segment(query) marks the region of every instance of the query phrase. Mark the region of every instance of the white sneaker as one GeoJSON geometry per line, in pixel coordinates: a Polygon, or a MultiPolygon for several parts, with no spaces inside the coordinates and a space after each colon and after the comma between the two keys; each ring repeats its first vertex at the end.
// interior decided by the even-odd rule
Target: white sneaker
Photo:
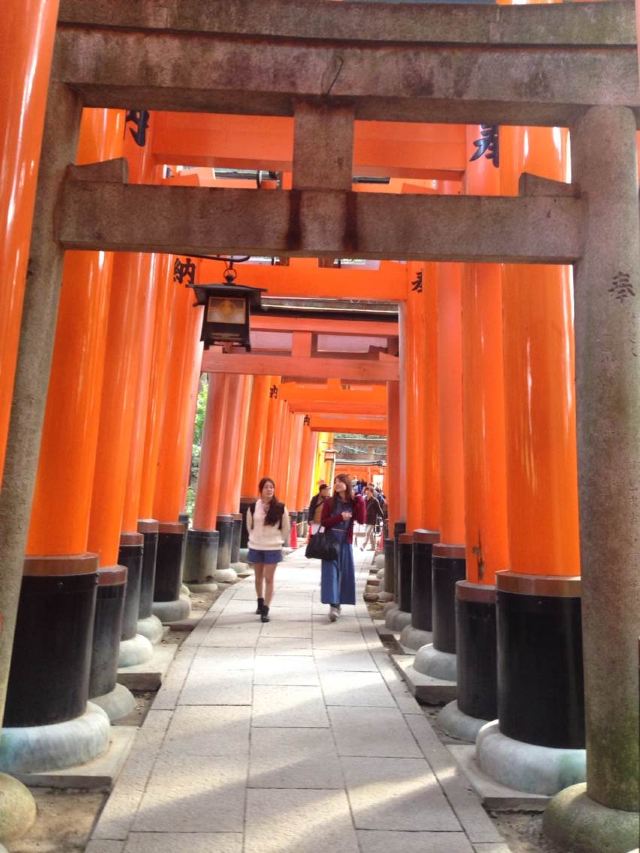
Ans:
{"type": "Polygon", "coordinates": [[[339,613],[338,608],[331,605],[329,609],[329,613],[328,616],[330,622],[334,622],[337,620],[339,613]]]}

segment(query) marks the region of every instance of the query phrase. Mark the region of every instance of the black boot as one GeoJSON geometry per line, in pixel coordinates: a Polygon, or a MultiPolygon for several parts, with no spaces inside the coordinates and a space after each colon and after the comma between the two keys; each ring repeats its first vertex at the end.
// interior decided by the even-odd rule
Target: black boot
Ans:
{"type": "Polygon", "coordinates": [[[257,598],[257,606],[256,613],[257,615],[261,615],[263,611],[265,605],[264,604],[264,598],[257,598]]]}
{"type": "Polygon", "coordinates": [[[263,608],[261,614],[261,622],[266,623],[270,621],[269,612],[269,606],[263,604],[263,608]]]}

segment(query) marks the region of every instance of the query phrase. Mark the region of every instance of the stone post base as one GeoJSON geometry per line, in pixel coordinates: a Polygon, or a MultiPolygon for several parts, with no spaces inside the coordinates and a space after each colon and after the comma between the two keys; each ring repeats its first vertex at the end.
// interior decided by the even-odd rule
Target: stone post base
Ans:
{"type": "Polygon", "coordinates": [[[190,599],[185,596],[182,596],[178,599],[171,601],[153,602],[153,611],[163,624],[185,620],[189,616],[191,608],[190,599]]]}
{"type": "MultiPolygon", "coordinates": [[[[34,822],[36,817],[36,805],[33,797],[27,787],[17,780],[5,774],[0,774],[0,839],[9,842],[18,838],[27,832],[34,822]]],[[[0,853],[7,853],[6,848],[0,843],[0,853]]]]}
{"type": "Polygon", "coordinates": [[[476,743],[476,758],[482,771],[498,782],[521,791],[549,796],[553,796],[563,789],[583,781],[586,777],[586,750],[582,749],[560,748],[541,746],[520,741],[510,738],[500,732],[498,720],[489,723],[480,730],[476,743]]]}
{"type": "Polygon", "coordinates": [[[438,723],[443,730],[447,732],[450,736],[469,743],[475,743],[478,734],[481,728],[489,723],[490,721],[470,716],[459,709],[457,699],[445,705],[438,716],[438,723]]]}
{"type": "Polygon", "coordinates": [[[563,849],[579,851],[583,853],[602,853],[602,851],[632,851],[640,836],[640,813],[608,808],[587,797],[586,784],[576,784],[563,790],[554,797],[546,809],[543,819],[543,827],[545,834],[563,849]]]}
{"type": "Polygon", "coordinates": [[[420,648],[416,654],[413,666],[419,673],[443,680],[456,683],[457,681],[457,658],[456,654],[441,651],[435,648],[433,644],[429,644],[420,648]]]}
{"type": "Polygon", "coordinates": [[[134,637],[125,640],[121,640],[119,650],[118,667],[127,667],[145,663],[153,657],[153,647],[150,641],[144,636],[137,633],[134,637]]]}
{"type": "Polygon", "coordinates": [[[60,769],[86,763],[104,753],[109,746],[110,734],[110,722],[108,716],[103,709],[88,701],[85,713],[81,716],[64,722],[47,725],[4,728],[0,740],[0,770],[15,773],[34,773],[60,769]]]}
{"type": "Polygon", "coordinates": [[[120,683],[116,683],[115,688],[110,692],[98,697],[91,697],[91,702],[103,709],[111,721],[115,721],[127,716],[135,708],[136,702],[135,698],[129,689],[120,683]]]}
{"type": "Polygon", "coordinates": [[[153,614],[147,617],[139,619],[137,623],[137,633],[145,637],[154,645],[160,642],[162,639],[164,632],[162,624],[158,617],[153,614]]]}

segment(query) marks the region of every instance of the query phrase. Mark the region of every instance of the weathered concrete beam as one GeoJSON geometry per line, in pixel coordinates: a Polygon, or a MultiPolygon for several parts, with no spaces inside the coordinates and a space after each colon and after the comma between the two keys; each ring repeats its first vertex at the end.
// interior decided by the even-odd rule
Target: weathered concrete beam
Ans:
{"type": "Polygon", "coordinates": [[[132,185],[68,180],[58,210],[57,238],[66,249],[100,249],[118,251],[150,251],[181,254],[242,254],[319,257],[357,257],[367,259],[409,259],[539,263],[571,263],[582,254],[583,200],[570,197],[480,197],[376,194],[335,191],[271,191],[132,185]]]}
{"type": "Polygon", "coordinates": [[[304,41],[263,41],[159,31],[60,29],[57,35],[53,79],[78,90],[87,106],[132,107],[161,110],[274,115],[292,115],[298,99],[352,104],[355,118],[421,122],[530,124],[560,126],[573,124],[590,105],[608,104],[640,109],[635,45],[605,48],[588,46],[527,47],[515,53],[513,47],[442,45],[358,45],[304,41]]]}
{"type": "Polygon", "coordinates": [[[59,25],[84,25],[96,28],[164,29],[179,32],[198,32],[215,35],[235,35],[257,38],[329,40],[333,42],[370,42],[478,44],[529,45],[541,44],[594,45],[635,45],[634,5],[630,2],[563,4],[551,6],[479,6],[445,5],[418,7],[408,4],[393,8],[354,2],[339,3],[314,0],[148,0],[60,0],[59,25]]]}
{"type": "Polygon", "coordinates": [[[296,358],[289,356],[266,355],[261,353],[236,354],[222,353],[210,349],[203,354],[202,372],[259,375],[276,375],[284,377],[309,378],[334,378],[354,380],[386,381],[397,380],[399,375],[398,360],[351,359],[320,357],[296,358]]]}
{"type": "Polygon", "coordinates": [[[640,108],[632,3],[556,4],[530,7],[452,6],[372,6],[367,4],[278,0],[168,0],[161,2],[66,0],[62,5],[52,79],[71,85],[89,106],[134,107],[151,109],[292,116],[296,99],[322,98],[326,102],[349,102],[356,118],[449,123],[496,122],[518,124],[567,125],[575,122],[588,106],[602,104],[640,108]]]}

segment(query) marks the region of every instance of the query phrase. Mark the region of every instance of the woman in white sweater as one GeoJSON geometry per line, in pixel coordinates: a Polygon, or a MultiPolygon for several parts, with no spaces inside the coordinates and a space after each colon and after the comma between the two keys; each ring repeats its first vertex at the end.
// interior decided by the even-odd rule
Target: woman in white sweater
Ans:
{"type": "Polygon", "coordinates": [[[270,604],[273,596],[275,571],[278,563],[283,559],[282,548],[289,540],[290,522],[286,506],[277,500],[275,493],[275,482],[270,478],[264,477],[259,484],[260,497],[247,509],[246,524],[249,536],[248,544],[249,548],[248,562],[254,566],[257,601],[257,613],[263,622],[270,622],[269,612],[270,604]]]}

